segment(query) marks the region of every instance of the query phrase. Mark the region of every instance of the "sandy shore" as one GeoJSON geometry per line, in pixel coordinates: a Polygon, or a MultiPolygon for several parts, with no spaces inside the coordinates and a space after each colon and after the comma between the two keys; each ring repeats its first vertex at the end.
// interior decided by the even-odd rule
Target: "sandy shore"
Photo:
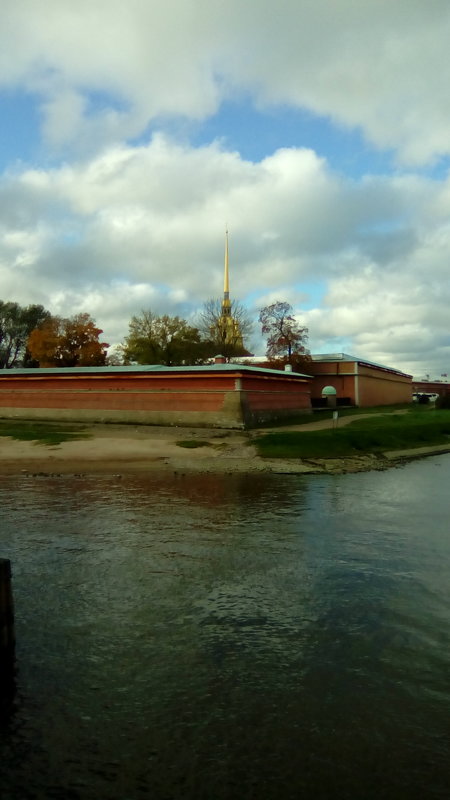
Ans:
{"type": "MultiPolygon", "coordinates": [[[[120,474],[130,472],[168,471],[177,473],[192,472],[214,473],[257,472],[269,472],[281,474],[338,473],[385,469],[417,457],[450,451],[449,445],[388,453],[378,457],[370,455],[341,459],[262,459],[251,442],[257,432],[191,428],[107,425],[94,425],[83,429],[89,435],[85,438],[51,446],[33,442],[26,442],[0,437],[0,474],[120,474]],[[200,446],[189,448],[178,445],[180,441],[194,442],[200,446]]],[[[287,427],[283,430],[309,430],[323,426],[322,422],[298,427],[287,427]]]]}
{"type": "Polygon", "coordinates": [[[87,438],[70,441],[54,446],[49,446],[38,443],[20,441],[4,437],[0,438],[0,474],[31,473],[60,474],[89,473],[114,473],[160,471],[185,472],[237,472],[270,471],[269,465],[258,456],[247,432],[222,431],[211,429],[142,426],[94,425],[82,429],[87,433],[87,438]],[[183,447],[176,442],[195,442],[197,447],[183,447]]]}

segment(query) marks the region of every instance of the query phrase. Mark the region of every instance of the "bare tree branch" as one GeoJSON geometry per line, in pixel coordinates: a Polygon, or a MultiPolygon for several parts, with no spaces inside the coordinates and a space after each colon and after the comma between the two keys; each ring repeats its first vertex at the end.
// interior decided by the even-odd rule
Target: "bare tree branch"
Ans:
{"type": "Polygon", "coordinates": [[[294,316],[292,306],[286,302],[278,301],[261,309],[259,316],[263,335],[267,336],[267,358],[270,360],[284,357],[288,363],[292,363],[293,359],[300,357],[304,359],[310,355],[306,346],[308,339],[308,329],[298,323],[294,316]]]}
{"type": "Polygon", "coordinates": [[[222,300],[218,298],[211,298],[205,302],[198,319],[198,327],[203,337],[213,342],[216,347],[217,352],[227,357],[245,355],[250,355],[245,346],[245,341],[253,334],[254,325],[253,320],[247,308],[235,300],[231,301],[231,317],[235,323],[235,340],[230,340],[230,326],[223,324],[222,300]],[[244,346],[240,345],[242,340],[244,346]]]}

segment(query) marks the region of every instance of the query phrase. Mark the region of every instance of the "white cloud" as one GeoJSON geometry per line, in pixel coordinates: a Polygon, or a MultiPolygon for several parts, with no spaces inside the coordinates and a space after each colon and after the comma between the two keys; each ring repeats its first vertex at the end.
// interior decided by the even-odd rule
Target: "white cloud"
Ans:
{"type": "Polygon", "coordinates": [[[421,262],[422,248],[412,254],[409,263],[388,265],[382,270],[383,265],[375,265],[355,275],[350,275],[331,282],[324,306],[306,312],[304,317],[310,328],[315,349],[324,350],[323,343],[334,342],[336,346],[327,349],[345,350],[350,340],[353,354],[403,369],[414,374],[433,373],[437,375],[446,372],[450,357],[450,336],[448,328],[448,311],[450,299],[450,291],[446,283],[442,283],[435,277],[440,271],[440,255],[434,253],[431,242],[428,254],[428,268],[424,273],[421,262]]]}
{"type": "Polygon", "coordinates": [[[0,86],[27,89],[41,97],[45,137],[55,145],[68,140],[87,149],[140,134],[148,124],[171,116],[202,120],[215,112],[225,98],[241,96],[260,106],[288,105],[306,108],[343,126],[360,128],[374,145],[395,150],[400,161],[420,165],[450,152],[450,62],[447,55],[450,32],[450,8],[446,0],[366,0],[357,4],[352,0],[247,0],[211,0],[207,2],[179,0],[130,0],[126,4],[115,0],[61,0],[3,0],[0,36],[0,86]]]}
{"type": "Polygon", "coordinates": [[[143,147],[112,146],[97,157],[52,169],[27,169],[0,179],[0,272],[3,299],[41,303],[55,314],[92,313],[108,342],[119,342],[126,334],[131,316],[149,307],[160,313],[191,315],[207,297],[221,295],[225,220],[230,225],[231,294],[255,309],[275,300],[287,300],[310,329],[312,350],[350,350],[356,355],[415,372],[449,372],[450,344],[448,331],[450,236],[450,183],[405,176],[352,180],[336,175],[311,150],[281,150],[255,165],[214,145],[197,149],[179,145],[160,135],[143,147]],[[319,307],[302,310],[310,286],[319,280],[325,296],[319,307]]]}

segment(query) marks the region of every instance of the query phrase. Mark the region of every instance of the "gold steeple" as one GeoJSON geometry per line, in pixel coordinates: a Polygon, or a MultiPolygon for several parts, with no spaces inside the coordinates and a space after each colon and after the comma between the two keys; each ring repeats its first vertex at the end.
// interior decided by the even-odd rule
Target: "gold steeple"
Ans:
{"type": "Polygon", "coordinates": [[[224,273],[224,294],[222,304],[222,316],[231,316],[231,304],[229,296],[229,255],[228,234],[228,230],[226,227],[225,238],[225,250],[224,273]]]}
{"type": "Polygon", "coordinates": [[[232,304],[230,300],[229,283],[229,256],[228,227],[226,227],[225,238],[224,284],[224,292],[221,307],[221,313],[218,322],[218,327],[222,344],[235,350],[243,349],[243,338],[239,322],[232,315],[232,304]]]}

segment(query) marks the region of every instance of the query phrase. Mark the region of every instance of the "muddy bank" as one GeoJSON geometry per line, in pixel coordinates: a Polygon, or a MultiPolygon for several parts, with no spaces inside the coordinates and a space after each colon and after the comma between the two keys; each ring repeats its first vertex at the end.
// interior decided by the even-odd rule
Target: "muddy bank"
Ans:
{"type": "Polygon", "coordinates": [[[89,437],[52,446],[4,437],[0,438],[0,474],[120,474],[130,472],[169,471],[173,472],[234,473],[270,472],[280,474],[337,474],[386,469],[418,457],[450,451],[450,445],[392,452],[379,455],[362,455],[349,458],[285,459],[264,459],[259,456],[252,441],[252,435],[244,431],[220,431],[216,429],[174,428],[139,426],[96,425],[85,429],[89,437]]]}

